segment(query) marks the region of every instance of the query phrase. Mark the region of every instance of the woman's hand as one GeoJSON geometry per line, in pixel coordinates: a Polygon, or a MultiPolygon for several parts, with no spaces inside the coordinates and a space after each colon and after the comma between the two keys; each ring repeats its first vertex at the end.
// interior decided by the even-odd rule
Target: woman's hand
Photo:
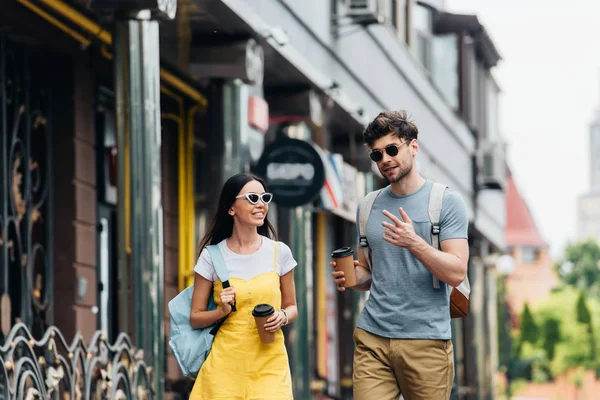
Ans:
{"type": "Polygon", "coordinates": [[[235,291],[233,287],[229,287],[227,288],[222,290],[220,294],[220,298],[222,306],[221,307],[223,310],[225,316],[229,315],[231,313],[232,309],[231,305],[235,305],[235,291]]]}
{"type": "Polygon", "coordinates": [[[266,331],[269,332],[275,332],[281,328],[286,322],[286,317],[283,311],[279,311],[273,314],[267,321],[264,326],[266,331]]]}

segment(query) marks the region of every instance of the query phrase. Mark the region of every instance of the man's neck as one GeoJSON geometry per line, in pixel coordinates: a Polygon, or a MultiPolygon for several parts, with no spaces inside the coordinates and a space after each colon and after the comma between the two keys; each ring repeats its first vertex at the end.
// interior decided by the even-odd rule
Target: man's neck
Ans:
{"type": "Polygon", "coordinates": [[[391,183],[391,191],[393,195],[400,196],[404,196],[416,192],[425,183],[425,179],[414,169],[410,174],[406,176],[401,180],[397,182],[391,183]]]}

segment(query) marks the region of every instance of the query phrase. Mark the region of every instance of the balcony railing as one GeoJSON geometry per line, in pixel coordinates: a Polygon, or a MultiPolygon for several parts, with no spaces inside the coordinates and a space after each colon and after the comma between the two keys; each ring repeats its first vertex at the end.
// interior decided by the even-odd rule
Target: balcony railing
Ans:
{"type": "Polygon", "coordinates": [[[103,332],[96,332],[88,346],[83,342],[83,338],[79,335],[69,345],[57,327],[50,327],[39,341],[34,339],[24,323],[18,323],[12,329],[0,349],[0,399],[20,400],[49,399],[68,399],[72,400],[89,399],[106,399],[123,400],[127,399],[148,400],[153,398],[151,382],[151,368],[147,367],[143,360],[143,351],[134,349],[128,336],[122,332],[117,338],[114,345],[109,345],[103,332]]]}

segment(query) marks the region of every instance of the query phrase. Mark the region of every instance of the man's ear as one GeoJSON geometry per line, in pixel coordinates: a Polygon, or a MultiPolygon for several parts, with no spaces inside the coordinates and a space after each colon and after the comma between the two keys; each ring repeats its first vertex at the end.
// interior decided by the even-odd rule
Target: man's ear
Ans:
{"type": "Polygon", "coordinates": [[[411,152],[413,156],[416,156],[418,154],[419,150],[419,144],[417,140],[416,139],[412,141],[410,147],[411,145],[411,152]]]}

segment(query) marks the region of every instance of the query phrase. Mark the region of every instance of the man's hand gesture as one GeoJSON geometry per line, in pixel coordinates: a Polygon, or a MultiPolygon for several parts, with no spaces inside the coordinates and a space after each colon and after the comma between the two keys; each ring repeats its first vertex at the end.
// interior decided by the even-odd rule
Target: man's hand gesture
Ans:
{"type": "Polygon", "coordinates": [[[418,236],[416,234],[411,220],[401,207],[399,211],[402,220],[386,210],[383,211],[383,214],[390,219],[392,223],[390,223],[385,221],[381,224],[386,228],[383,237],[388,242],[402,248],[408,248],[415,244],[418,236]]]}

